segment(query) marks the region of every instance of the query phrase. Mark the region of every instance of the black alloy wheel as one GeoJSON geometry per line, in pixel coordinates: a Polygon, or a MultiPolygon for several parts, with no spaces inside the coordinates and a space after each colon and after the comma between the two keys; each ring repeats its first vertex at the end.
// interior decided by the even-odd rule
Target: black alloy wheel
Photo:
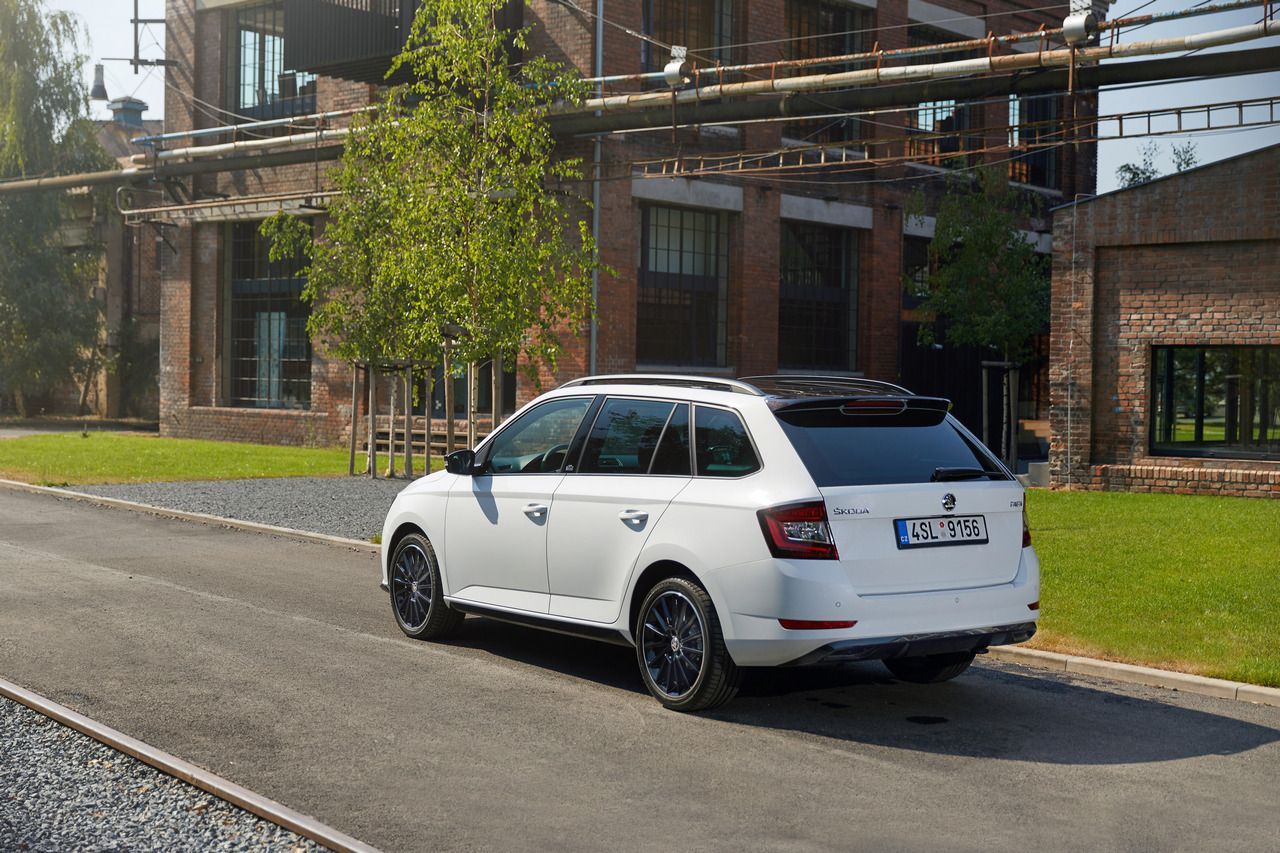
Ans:
{"type": "Polygon", "coordinates": [[[639,667],[647,688],[666,707],[683,711],[705,710],[723,704],[736,694],[742,674],[727,653],[718,619],[709,596],[701,586],[683,577],[672,577],[661,582],[650,590],[641,607],[636,632],[636,644],[639,667]]]}
{"type": "Polygon", "coordinates": [[[439,569],[434,550],[426,537],[416,533],[407,535],[399,542],[392,556],[389,571],[390,596],[397,624],[405,635],[415,639],[441,639],[454,632],[461,624],[466,615],[449,608],[443,599],[439,569]]]}

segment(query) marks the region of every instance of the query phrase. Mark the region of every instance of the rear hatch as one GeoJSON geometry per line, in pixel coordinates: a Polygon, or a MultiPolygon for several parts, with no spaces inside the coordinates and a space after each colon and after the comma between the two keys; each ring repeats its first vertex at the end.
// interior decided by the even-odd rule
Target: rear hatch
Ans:
{"type": "Polygon", "coordinates": [[[1023,488],[979,443],[971,439],[947,413],[949,402],[937,398],[895,397],[777,401],[771,405],[783,428],[819,488],[842,566],[858,594],[887,594],[975,588],[1011,582],[1017,572],[1023,540],[1023,488]]]}

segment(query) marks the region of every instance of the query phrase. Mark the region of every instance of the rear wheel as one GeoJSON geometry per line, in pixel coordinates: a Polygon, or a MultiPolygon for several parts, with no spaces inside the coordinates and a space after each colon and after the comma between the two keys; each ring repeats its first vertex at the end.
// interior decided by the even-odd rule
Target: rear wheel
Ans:
{"type": "Polygon", "coordinates": [[[968,669],[975,656],[975,652],[960,652],[956,653],[886,659],[882,661],[891,674],[900,680],[912,683],[925,684],[943,682],[954,678],[968,669]]]}
{"type": "Polygon", "coordinates": [[[392,556],[389,571],[390,597],[397,624],[405,635],[415,639],[428,640],[442,639],[455,632],[465,618],[464,614],[449,608],[443,599],[441,578],[437,559],[429,540],[420,534],[414,533],[406,536],[399,542],[392,556]]]}
{"type": "Polygon", "coordinates": [[[660,582],[648,592],[640,608],[636,629],[636,650],[641,675],[650,693],[666,707],[681,711],[694,711],[710,709],[726,702],[736,694],[742,674],[727,652],[719,622],[709,595],[700,585],[684,577],[671,577],[660,582]]]}

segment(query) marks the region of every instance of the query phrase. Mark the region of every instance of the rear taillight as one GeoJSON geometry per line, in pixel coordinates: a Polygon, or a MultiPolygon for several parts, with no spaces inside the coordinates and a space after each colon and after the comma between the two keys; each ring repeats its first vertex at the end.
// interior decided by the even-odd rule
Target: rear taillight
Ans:
{"type": "Polygon", "coordinates": [[[780,506],[758,511],[758,518],[767,543],[773,556],[794,559],[839,559],[823,501],[815,501],[780,506]]]}
{"type": "Polygon", "coordinates": [[[1025,503],[1022,513],[1022,548],[1030,547],[1032,543],[1032,538],[1025,503]]]}

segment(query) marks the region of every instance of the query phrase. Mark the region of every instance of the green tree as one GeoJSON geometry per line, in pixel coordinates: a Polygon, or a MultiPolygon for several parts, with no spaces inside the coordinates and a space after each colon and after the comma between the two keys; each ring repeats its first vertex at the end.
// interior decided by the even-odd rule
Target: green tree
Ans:
{"type": "MultiPolygon", "coordinates": [[[[584,215],[588,202],[572,189],[582,176],[580,159],[559,154],[546,117],[553,101],[581,99],[587,90],[576,78],[544,57],[527,55],[527,30],[503,32],[494,24],[501,0],[428,0],[419,11],[409,42],[392,69],[411,68],[414,82],[390,89],[376,109],[358,122],[334,176],[336,195],[326,221],[311,247],[304,297],[314,305],[308,328],[339,357],[358,360],[400,358],[437,362],[443,348],[442,324],[456,324],[466,332],[453,352],[460,363],[501,355],[510,365],[521,355],[529,369],[554,364],[560,345],[556,332],[581,322],[590,312],[590,273],[597,264],[596,245],[584,215]]],[[[277,218],[266,228],[284,252],[295,251],[307,241],[300,227],[277,218]]]]}
{"type": "MultiPolygon", "coordinates": [[[[1121,188],[1127,188],[1156,179],[1162,175],[1155,162],[1161,151],[1160,145],[1153,140],[1140,147],[1141,163],[1124,163],[1116,169],[1117,180],[1121,188]]],[[[1198,162],[1198,154],[1195,142],[1189,141],[1181,145],[1176,144],[1172,145],[1172,156],[1176,172],[1181,172],[1194,167],[1198,162]]]]}
{"type": "MultiPolygon", "coordinates": [[[[61,193],[34,193],[0,196],[0,360],[0,389],[12,394],[21,414],[28,414],[28,401],[50,392],[72,378],[86,382],[95,362],[101,316],[90,290],[102,247],[76,237],[67,227],[70,199],[61,193]]],[[[88,100],[80,72],[86,58],[79,51],[81,32],[77,20],[65,12],[49,12],[40,0],[0,0],[0,179],[107,169],[114,165],[96,140],[93,125],[87,118],[88,100]]],[[[94,200],[81,198],[82,215],[94,200]]]]}
{"type": "MultiPolygon", "coordinates": [[[[921,342],[930,343],[943,336],[948,344],[975,346],[990,349],[1005,362],[1018,365],[1032,354],[1034,337],[1046,327],[1049,315],[1049,277],[1045,262],[1019,228],[1019,223],[1033,213],[1026,196],[1010,187],[1004,172],[991,166],[980,171],[975,178],[965,175],[953,176],[936,212],[935,236],[930,244],[930,270],[927,295],[921,307],[934,321],[921,325],[921,342]]],[[[1012,459],[1013,449],[1009,439],[1017,404],[1013,372],[1006,371],[1004,416],[1001,446],[1006,459],[1012,459]]],[[[911,206],[917,212],[923,205],[918,197],[911,206]]]]}

